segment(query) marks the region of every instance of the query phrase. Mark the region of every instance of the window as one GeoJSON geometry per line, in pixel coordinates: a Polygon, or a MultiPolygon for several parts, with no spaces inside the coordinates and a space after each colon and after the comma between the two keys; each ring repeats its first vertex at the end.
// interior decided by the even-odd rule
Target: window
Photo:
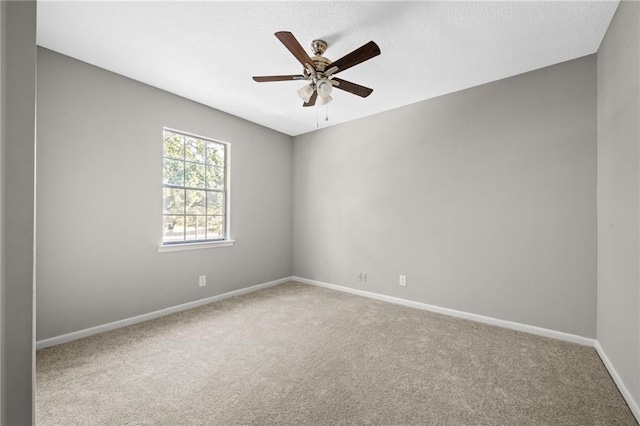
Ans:
{"type": "Polygon", "coordinates": [[[227,181],[227,172],[228,144],[172,130],[163,129],[163,245],[212,241],[223,241],[227,239],[227,202],[228,198],[227,181]]]}

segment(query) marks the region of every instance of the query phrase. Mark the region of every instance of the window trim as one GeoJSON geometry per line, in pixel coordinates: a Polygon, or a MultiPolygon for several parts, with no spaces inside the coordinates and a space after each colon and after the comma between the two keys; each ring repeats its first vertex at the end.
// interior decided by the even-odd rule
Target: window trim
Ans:
{"type": "MultiPolygon", "coordinates": [[[[225,150],[224,167],[225,171],[224,182],[224,238],[217,240],[196,240],[180,241],[164,242],[162,233],[160,236],[160,243],[158,246],[158,252],[164,252],[189,250],[231,246],[236,242],[231,237],[231,217],[230,213],[231,199],[230,183],[231,167],[231,143],[213,138],[164,126],[162,126],[162,132],[166,131],[223,145],[225,150]]],[[[162,158],[165,159],[163,147],[162,154],[162,158]]],[[[161,211],[161,218],[165,214],[161,211]]],[[[181,160],[186,162],[185,157],[181,160]]],[[[163,183],[161,188],[165,187],[163,183]]],[[[164,204],[164,195],[163,198],[163,206],[164,204]]]]}
{"type": "Polygon", "coordinates": [[[162,244],[158,246],[158,253],[202,249],[229,247],[234,245],[235,240],[212,240],[214,241],[194,242],[175,243],[169,244],[162,244]]]}

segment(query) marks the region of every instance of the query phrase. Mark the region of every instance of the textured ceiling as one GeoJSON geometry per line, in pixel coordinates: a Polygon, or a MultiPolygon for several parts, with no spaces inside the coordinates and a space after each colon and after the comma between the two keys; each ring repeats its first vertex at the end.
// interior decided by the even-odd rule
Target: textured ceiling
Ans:
{"type": "Polygon", "coordinates": [[[577,2],[549,1],[486,2],[107,2],[87,1],[82,2],[44,1],[38,2],[38,44],[53,50],[288,134],[295,135],[315,130],[319,116],[320,127],[329,126],[579,57],[596,52],[618,5],[618,0],[577,2]],[[328,106],[329,122],[325,122],[325,108],[303,108],[296,92],[303,84],[299,81],[256,83],[250,78],[255,75],[294,74],[301,72],[301,66],[273,35],[276,31],[291,31],[306,49],[314,38],[322,38],[330,44],[325,56],[335,60],[371,40],[380,45],[381,55],[339,74],[341,78],[375,89],[366,100],[336,89],[332,95],[335,100],[328,106]]]}

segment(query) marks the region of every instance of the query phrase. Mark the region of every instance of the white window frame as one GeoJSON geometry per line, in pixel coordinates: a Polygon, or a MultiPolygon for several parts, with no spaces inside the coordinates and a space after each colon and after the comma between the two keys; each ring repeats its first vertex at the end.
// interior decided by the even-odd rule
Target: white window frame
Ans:
{"type": "MultiPolygon", "coordinates": [[[[230,177],[231,173],[230,168],[231,160],[231,143],[212,138],[168,127],[162,127],[162,133],[166,131],[223,145],[225,150],[225,156],[224,195],[224,239],[216,240],[164,242],[163,234],[160,235],[160,243],[158,247],[158,253],[166,252],[190,250],[232,246],[236,241],[230,238],[231,222],[230,208],[231,204],[230,177]]],[[[164,210],[164,196],[162,196],[163,202],[161,213],[161,222],[163,222],[164,210]]],[[[164,146],[162,149],[162,158],[164,161],[164,146]]],[[[164,184],[161,184],[161,189],[165,188],[164,184]]],[[[160,140],[164,140],[163,136],[160,140]]]]}

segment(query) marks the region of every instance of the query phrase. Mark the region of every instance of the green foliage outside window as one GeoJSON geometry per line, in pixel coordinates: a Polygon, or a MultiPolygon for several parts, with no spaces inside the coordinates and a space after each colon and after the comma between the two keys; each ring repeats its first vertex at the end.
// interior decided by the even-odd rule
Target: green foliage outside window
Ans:
{"type": "Polygon", "coordinates": [[[225,239],[226,199],[226,144],[171,131],[163,130],[163,199],[164,203],[163,216],[163,243],[173,243],[194,241],[221,240],[225,239]]]}

